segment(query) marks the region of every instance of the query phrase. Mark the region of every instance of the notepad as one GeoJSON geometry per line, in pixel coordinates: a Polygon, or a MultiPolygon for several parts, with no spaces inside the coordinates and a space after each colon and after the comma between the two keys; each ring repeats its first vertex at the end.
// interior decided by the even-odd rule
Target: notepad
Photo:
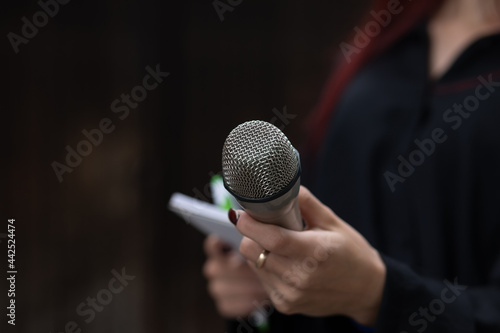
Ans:
{"type": "Polygon", "coordinates": [[[229,245],[238,250],[241,241],[243,237],[232,223],[228,221],[227,210],[220,208],[217,206],[177,192],[172,195],[169,201],[168,208],[173,212],[183,218],[186,222],[205,234],[214,234],[229,245]]]}

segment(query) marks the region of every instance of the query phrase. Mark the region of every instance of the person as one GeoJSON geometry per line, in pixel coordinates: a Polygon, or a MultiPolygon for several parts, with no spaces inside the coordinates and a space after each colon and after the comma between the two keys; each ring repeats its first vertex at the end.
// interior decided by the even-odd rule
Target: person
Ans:
{"type": "Polygon", "coordinates": [[[259,331],[248,318],[255,309],[268,312],[270,332],[500,332],[500,209],[500,156],[500,111],[500,0],[457,0],[405,2],[376,1],[358,35],[342,47],[343,62],[336,67],[314,114],[313,129],[308,150],[306,181],[311,191],[302,186],[299,195],[300,209],[307,226],[301,233],[258,222],[243,211],[230,211],[230,219],[244,236],[240,250],[246,262],[214,236],[208,237],[205,243],[207,258],[204,268],[209,290],[221,315],[230,319],[229,332],[259,331]]]}

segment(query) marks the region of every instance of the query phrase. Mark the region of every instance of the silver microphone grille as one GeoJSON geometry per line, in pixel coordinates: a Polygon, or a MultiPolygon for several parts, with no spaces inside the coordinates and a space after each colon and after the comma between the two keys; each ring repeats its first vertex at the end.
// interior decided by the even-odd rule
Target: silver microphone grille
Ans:
{"type": "Polygon", "coordinates": [[[223,147],[222,158],[223,177],[226,185],[230,191],[241,197],[255,199],[261,199],[275,195],[287,187],[295,177],[299,169],[299,161],[298,154],[285,135],[275,126],[267,122],[255,120],[246,122],[233,129],[226,139],[223,147]]]}

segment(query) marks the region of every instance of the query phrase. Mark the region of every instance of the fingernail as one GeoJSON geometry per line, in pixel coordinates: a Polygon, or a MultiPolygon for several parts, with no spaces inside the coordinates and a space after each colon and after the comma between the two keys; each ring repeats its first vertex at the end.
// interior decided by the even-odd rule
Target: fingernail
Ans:
{"type": "Polygon", "coordinates": [[[236,227],[239,218],[239,214],[233,209],[231,207],[228,212],[228,217],[231,223],[233,223],[236,227]]]}
{"type": "Polygon", "coordinates": [[[230,252],[232,249],[231,247],[227,245],[223,245],[222,248],[222,253],[226,254],[230,252]]]}

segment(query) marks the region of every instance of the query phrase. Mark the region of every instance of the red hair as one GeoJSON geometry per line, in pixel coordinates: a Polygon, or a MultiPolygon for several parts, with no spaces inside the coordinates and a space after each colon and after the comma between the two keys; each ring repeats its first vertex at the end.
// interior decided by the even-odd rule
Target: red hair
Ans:
{"type": "MultiPolygon", "coordinates": [[[[359,53],[352,55],[349,63],[343,62],[335,68],[327,81],[319,101],[309,120],[309,137],[306,149],[309,156],[315,158],[316,153],[325,135],[330,122],[333,111],[348,83],[360,69],[364,65],[371,59],[378,55],[389,47],[410,30],[422,19],[427,16],[442,3],[442,0],[419,0],[417,1],[407,2],[399,13],[392,15],[389,24],[385,27],[381,27],[381,31],[377,36],[373,37],[367,46],[361,49],[359,53]]],[[[371,9],[377,13],[383,10],[388,10],[390,5],[396,2],[393,0],[375,0],[371,9]]],[[[368,22],[376,20],[371,14],[365,17],[360,26],[363,31],[368,22]]],[[[351,37],[350,45],[354,44],[355,34],[351,37]]]]}

